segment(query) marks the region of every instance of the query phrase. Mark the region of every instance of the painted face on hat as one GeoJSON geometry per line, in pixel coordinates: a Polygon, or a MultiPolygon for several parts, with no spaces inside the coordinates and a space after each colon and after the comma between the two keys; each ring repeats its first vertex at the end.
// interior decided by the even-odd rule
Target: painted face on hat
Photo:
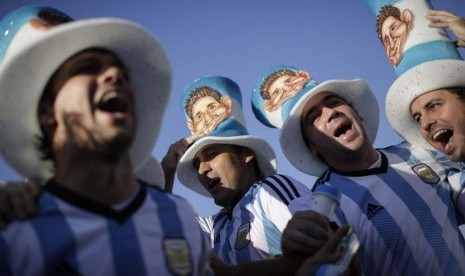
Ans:
{"type": "Polygon", "coordinates": [[[134,94],[127,70],[118,58],[113,54],[105,50],[97,49],[92,49],[81,52],[67,60],[55,73],[47,86],[45,93],[42,97],[39,109],[39,118],[43,130],[53,139],[52,143],[54,152],[65,151],[87,156],[89,155],[112,159],[124,152],[129,148],[135,134],[136,124],[134,100],[134,94]],[[47,97],[53,98],[47,101],[47,97]],[[53,113],[49,112],[53,107],[53,113]]]}
{"type": "Polygon", "coordinates": [[[357,112],[343,99],[335,94],[330,92],[321,92],[310,98],[306,103],[301,114],[301,128],[302,134],[310,150],[310,153],[323,159],[329,166],[334,168],[338,162],[342,162],[349,157],[353,158],[354,153],[372,149],[370,142],[365,133],[361,119],[357,112]]]}
{"type": "MultiPolygon", "coordinates": [[[[465,106],[464,99],[457,94],[445,89],[439,89],[420,95],[411,103],[410,110],[414,120],[419,124],[420,130],[423,137],[431,146],[447,155],[450,160],[455,161],[465,161],[465,106]]],[[[461,91],[456,93],[465,93],[465,88],[461,91]]]]}
{"type": "Polygon", "coordinates": [[[413,15],[410,10],[406,9],[401,13],[398,8],[391,6],[387,6],[382,8],[378,17],[378,23],[379,27],[378,34],[384,47],[390,63],[396,67],[402,59],[405,44],[412,26],[412,21],[413,15]]]}
{"type": "Polygon", "coordinates": [[[38,12],[37,17],[31,19],[18,30],[14,36],[8,48],[8,55],[13,52],[18,51],[29,44],[34,41],[41,36],[44,32],[53,27],[58,25],[72,21],[72,19],[66,15],[58,11],[51,9],[45,9],[38,12]]]}
{"type": "Polygon", "coordinates": [[[194,166],[198,173],[198,178],[202,185],[211,195],[217,205],[227,208],[233,208],[248,190],[251,182],[248,178],[251,178],[252,173],[250,173],[251,161],[255,158],[253,153],[250,149],[231,145],[219,144],[211,144],[201,149],[196,155],[193,161],[194,166]]]}
{"type": "Polygon", "coordinates": [[[40,11],[38,14],[38,18],[32,19],[29,22],[32,28],[39,29],[48,29],[55,26],[71,21],[71,19],[63,14],[56,12],[55,12],[48,10],[43,10],[45,11],[40,11]]]}
{"type": "Polygon", "coordinates": [[[273,77],[273,74],[269,77],[273,79],[266,90],[262,92],[262,97],[266,100],[263,104],[263,109],[270,112],[279,109],[284,102],[290,98],[294,97],[298,92],[302,90],[305,85],[309,82],[311,78],[307,71],[299,70],[296,74],[292,71],[286,71],[283,73],[275,72],[280,75],[276,78],[273,77]]]}
{"type": "Polygon", "coordinates": [[[201,88],[194,90],[187,101],[186,107],[189,117],[187,124],[192,134],[207,135],[216,129],[219,124],[231,115],[232,111],[232,102],[230,97],[226,95],[222,96],[215,90],[209,87],[201,87],[201,88]]]}

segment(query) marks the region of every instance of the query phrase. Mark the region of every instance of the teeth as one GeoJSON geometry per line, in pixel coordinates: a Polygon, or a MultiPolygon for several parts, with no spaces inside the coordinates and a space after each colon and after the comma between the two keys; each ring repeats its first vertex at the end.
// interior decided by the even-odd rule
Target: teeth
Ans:
{"type": "Polygon", "coordinates": [[[432,139],[436,141],[441,135],[446,133],[448,131],[446,130],[441,130],[437,132],[433,135],[432,139]]]}
{"type": "Polygon", "coordinates": [[[105,102],[111,99],[118,97],[118,94],[114,91],[107,93],[103,96],[102,100],[105,102]]]}

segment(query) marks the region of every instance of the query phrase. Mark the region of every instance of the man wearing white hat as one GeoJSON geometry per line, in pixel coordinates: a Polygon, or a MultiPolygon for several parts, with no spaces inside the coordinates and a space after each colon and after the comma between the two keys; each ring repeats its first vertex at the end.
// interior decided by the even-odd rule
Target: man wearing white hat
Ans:
{"type": "MultiPolygon", "coordinates": [[[[24,177],[44,182],[44,192],[38,197],[38,215],[26,221],[12,223],[0,233],[0,275],[39,275],[69,274],[98,275],[132,274],[143,275],[191,274],[195,275],[211,273],[208,263],[210,250],[196,221],[193,210],[187,202],[137,180],[132,170],[146,162],[155,143],[170,91],[171,72],[168,60],[158,41],[141,26],[121,19],[104,18],[70,22],[52,28],[2,61],[0,76],[0,127],[2,134],[0,140],[0,152],[8,163],[24,177]]],[[[26,7],[6,16],[13,26],[2,34],[14,36],[18,33],[17,25],[36,16],[44,7],[26,7]]]]}
{"type": "MultiPolygon", "coordinates": [[[[383,149],[374,149],[372,144],[377,132],[379,114],[377,101],[370,89],[362,79],[348,80],[332,80],[317,84],[308,85],[289,102],[289,107],[284,104],[280,115],[272,118],[282,118],[271,125],[280,128],[280,144],[285,155],[294,166],[305,173],[320,177],[315,185],[330,185],[337,188],[342,194],[340,209],[336,210],[337,221],[351,225],[360,240],[361,257],[365,275],[442,275],[463,274],[465,270],[465,247],[457,229],[457,221],[447,186],[441,182],[445,177],[444,170],[427,151],[411,148],[405,143],[383,149]]],[[[283,249],[285,253],[305,252],[309,253],[306,247],[312,240],[301,233],[302,229],[312,230],[314,226],[307,220],[303,219],[308,211],[291,220],[283,236],[283,249]]],[[[296,67],[283,66],[272,69],[259,79],[252,96],[253,105],[258,119],[269,125],[268,117],[260,108],[258,92],[267,76],[275,71],[284,69],[298,71],[296,67]]],[[[302,197],[292,203],[291,208],[301,209],[310,209],[309,200],[302,197]]]]}
{"type": "MultiPolygon", "coordinates": [[[[308,195],[310,191],[306,186],[287,176],[276,174],[276,161],[273,149],[262,139],[248,134],[242,112],[242,96],[238,85],[230,79],[220,76],[208,76],[196,80],[185,89],[182,102],[187,124],[196,120],[204,125],[211,125],[215,121],[215,128],[199,137],[195,129],[190,127],[193,136],[173,144],[162,162],[163,166],[168,164],[167,160],[171,160],[171,169],[177,168],[177,177],[184,186],[204,196],[211,198],[223,209],[215,215],[205,218],[198,218],[202,228],[209,235],[211,244],[217,256],[225,263],[231,265],[240,265],[251,262],[273,259],[281,255],[281,234],[291,216],[287,205],[300,196],[308,195]],[[209,93],[197,93],[208,89],[209,93]]],[[[288,265],[266,266],[261,267],[277,274],[295,271],[296,267],[288,265]]],[[[257,268],[253,263],[249,269],[257,268]]],[[[165,178],[170,178],[168,173],[165,178]]]]}
{"type": "MultiPolygon", "coordinates": [[[[397,78],[390,87],[386,96],[386,115],[393,129],[413,146],[441,152],[448,158],[440,160],[448,170],[448,178],[452,191],[452,196],[456,207],[461,216],[465,216],[465,183],[462,175],[463,167],[459,162],[465,162],[465,100],[465,63],[457,50],[456,45],[462,45],[465,38],[465,19],[459,17],[447,12],[431,10],[431,5],[429,1],[413,1],[404,0],[396,1],[395,5],[401,8],[408,9],[412,12],[414,20],[411,31],[412,35],[407,40],[409,46],[405,50],[402,70],[395,69],[397,78]],[[459,38],[455,45],[442,27],[450,27],[459,38]]],[[[376,8],[372,6],[372,11],[376,13],[376,8]]]]}

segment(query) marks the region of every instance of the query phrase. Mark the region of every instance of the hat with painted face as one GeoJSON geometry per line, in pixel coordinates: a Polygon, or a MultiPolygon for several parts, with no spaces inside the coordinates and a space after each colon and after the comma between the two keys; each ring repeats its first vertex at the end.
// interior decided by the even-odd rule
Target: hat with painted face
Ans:
{"type": "MultiPolygon", "coordinates": [[[[273,68],[260,77],[252,93],[252,105],[255,115],[259,121],[268,126],[280,129],[280,143],[282,151],[291,164],[302,172],[315,176],[319,176],[329,167],[317,157],[311,154],[303,138],[300,121],[302,111],[307,101],[320,92],[332,92],[346,101],[354,108],[363,119],[363,125],[369,140],[373,143],[375,139],[379,123],[379,112],[377,100],[368,85],[362,79],[348,80],[330,80],[319,84],[306,72],[291,66],[279,66],[273,68]],[[281,101],[281,106],[272,110],[267,108],[265,97],[277,90],[280,94],[290,95],[285,101],[281,101]],[[299,91],[292,91],[299,88],[299,91]]],[[[280,97],[275,94],[275,98],[280,97]]]]}
{"type": "Polygon", "coordinates": [[[276,159],[274,151],[268,143],[262,139],[248,134],[242,110],[242,97],[241,92],[237,84],[230,79],[222,76],[206,76],[195,81],[184,89],[182,101],[182,107],[191,133],[200,136],[188,149],[181,158],[177,168],[177,176],[181,183],[190,189],[204,196],[211,197],[209,193],[201,184],[198,179],[197,171],[193,164],[193,160],[198,151],[210,144],[225,144],[242,146],[252,149],[256,156],[259,167],[265,176],[269,176],[276,173],[276,159]]]}
{"type": "Polygon", "coordinates": [[[427,12],[432,9],[430,1],[426,0],[364,0],[365,6],[376,16],[378,36],[385,49],[389,61],[394,67],[397,78],[390,87],[386,97],[385,109],[387,117],[394,130],[415,146],[432,149],[422,137],[418,125],[413,119],[410,113],[410,105],[415,98],[425,93],[442,88],[465,87],[465,64],[453,43],[444,29],[428,27],[427,12]]]}
{"type": "Polygon", "coordinates": [[[135,93],[136,103],[137,131],[130,152],[132,162],[136,170],[146,162],[156,141],[163,116],[169,97],[171,81],[171,71],[167,56],[156,38],[145,29],[135,23],[120,19],[112,18],[89,19],[67,22],[68,17],[55,9],[33,6],[28,6],[8,14],[0,23],[2,36],[1,51],[3,58],[0,68],[0,128],[2,133],[9,133],[0,137],[0,152],[14,169],[27,178],[45,181],[54,174],[52,161],[43,160],[37,141],[42,137],[37,116],[39,100],[47,83],[58,67],[70,57],[83,50],[93,48],[105,49],[117,55],[128,69],[135,93]],[[37,25],[47,30],[28,37],[22,32],[35,29],[37,25]],[[40,16],[44,12],[53,14],[50,16],[40,16]],[[55,27],[47,29],[50,25],[55,27]],[[68,23],[59,24],[63,21],[68,23]]]}

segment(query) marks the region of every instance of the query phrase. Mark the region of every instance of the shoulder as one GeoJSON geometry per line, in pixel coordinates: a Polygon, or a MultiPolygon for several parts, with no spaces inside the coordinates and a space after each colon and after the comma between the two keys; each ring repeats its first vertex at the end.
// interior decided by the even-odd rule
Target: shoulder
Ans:
{"type": "Polygon", "coordinates": [[[165,209],[173,208],[177,208],[179,212],[184,213],[190,213],[193,215],[195,215],[194,209],[188,201],[182,197],[178,195],[173,194],[166,192],[160,188],[152,185],[147,185],[147,194],[156,205],[160,207],[161,206],[166,207],[165,209]]]}
{"type": "Polygon", "coordinates": [[[275,199],[278,199],[288,205],[291,201],[304,195],[310,193],[310,189],[302,183],[289,176],[280,174],[275,174],[264,179],[259,182],[259,187],[257,190],[257,192],[261,198],[266,197],[271,197],[275,199]]]}

